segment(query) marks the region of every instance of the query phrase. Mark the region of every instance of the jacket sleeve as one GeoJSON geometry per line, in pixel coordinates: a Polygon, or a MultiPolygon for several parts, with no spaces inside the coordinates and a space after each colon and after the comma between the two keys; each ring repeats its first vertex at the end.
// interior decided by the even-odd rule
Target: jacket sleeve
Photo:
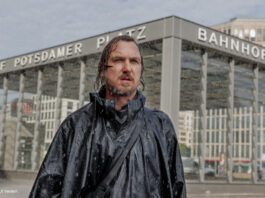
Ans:
{"type": "Polygon", "coordinates": [[[60,197],[62,190],[63,182],[67,161],[68,155],[71,145],[71,129],[69,121],[64,121],[58,130],[52,142],[39,171],[29,197],[32,198],[51,198],[60,197]]]}
{"type": "Polygon", "coordinates": [[[172,186],[173,192],[173,196],[176,198],[186,198],[186,186],[184,176],[183,166],[180,151],[176,134],[173,126],[171,121],[167,115],[165,121],[164,119],[163,129],[166,136],[167,142],[167,148],[169,159],[169,163],[171,179],[172,186]]]}

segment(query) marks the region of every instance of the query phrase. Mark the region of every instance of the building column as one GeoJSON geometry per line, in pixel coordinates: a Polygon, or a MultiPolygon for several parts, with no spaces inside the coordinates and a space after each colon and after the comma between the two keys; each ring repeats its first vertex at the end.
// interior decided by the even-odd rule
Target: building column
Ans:
{"type": "Polygon", "coordinates": [[[199,159],[199,181],[202,182],[203,182],[205,178],[204,179],[205,154],[205,141],[207,114],[206,116],[207,90],[207,71],[208,53],[204,50],[202,50],[202,54],[201,56],[202,62],[201,66],[200,79],[200,104],[199,117],[200,115],[199,124],[199,132],[198,141],[199,145],[198,149],[199,159]]]}
{"type": "Polygon", "coordinates": [[[55,107],[56,110],[55,115],[55,131],[57,131],[60,125],[61,114],[62,100],[62,94],[63,90],[62,86],[63,80],[63,63],[59,63],[58,66],[58,71],[57,88],[56,104],[55,107]]]}
{"type": "Polygon", "coordinates": [[[253,75],[254,73],[253,80],[253,93],[252,116],[252,181],[255,185],[257,182],[257,129],[258,111],[258,78],[259,68],[256,64],[253,69],[253,75]]]}
{"type": "Polygon", "coordinates": [[[17,124],[16,128],[15,143],[14,163],[13,169],[16,170],[17,170],[19,162],[19,155],[20,137],[22,123],[23,105],[24,90],[25,84],[25,74],[23,70],[20,74],[19,91],[19,96],[17,104],[17,124]]]}
{"type": "Polygon", "coordinates": [[[34,171],[38,169],[40,161],[40,154],[39,156],[40,148],[39,136],[40,132],[40,124],[41,106],[41,97],[42,93],[43,77],[43,73],[42,69],[39,69],[38,72],[38,78],[37,89],[37,93],[35,101],[36,102],[35,117],[34,133],[33,144],[32,154],[31,158],[32,164],[32,171],[34,171]]]}
{"type": "Polygon", "coordinates": [[[80,66],[80,78],[79,93],[79,108],[83,106],[84,105],[85,95],[85,88],[86,78],[85,80],[86,76],[86,70],[85,59],[81,59],[79,60],[80,66]]]}
{"type": "Polygon", "coordinates": [[[162,110],[168,114],[172,121],[177,133],[178,118],[180,98],[180,85],[181,61],[182,41],[174,37],[168,37],[163,39],[162,58],[162,63],[161,86],[161,95],[160,106],[161,110],[162,110]]]}
{"type": "Polygon", "coordinates": [[[226,139],[227,149],[227,179],[228,183],[232,183],[232,175],[233,167],[232,150],[233,132],[233,119],[234,101],[234,67],[235,63],[233,59],[230,59],[229,62],[229,78],[228,95],[227,102],[228,100],[227,119],[227,135],[226,139]]]}
{"type": "Polygon", "coordinates": [[[8,87],[8,76],[6,75],[3,80],[3,91],[2,106],[2,110],[0,120],[0,168],[3,168],[4,156],[4,133],[6,118],[6,109],[7,105],[8,87]]]}

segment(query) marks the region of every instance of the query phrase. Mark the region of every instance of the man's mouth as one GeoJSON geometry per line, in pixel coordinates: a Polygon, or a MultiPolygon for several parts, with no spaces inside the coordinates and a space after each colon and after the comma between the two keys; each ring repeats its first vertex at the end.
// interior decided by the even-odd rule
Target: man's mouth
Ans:
{"type": "Polygon", "coordinates": [[[121,75],[120,80],[127,81],[132,81],[134,79],[130,76],[122,76],[121,75]]]}

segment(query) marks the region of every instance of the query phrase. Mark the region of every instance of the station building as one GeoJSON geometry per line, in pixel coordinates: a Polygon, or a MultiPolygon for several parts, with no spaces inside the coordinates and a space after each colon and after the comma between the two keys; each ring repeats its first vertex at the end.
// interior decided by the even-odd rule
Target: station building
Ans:
{"type": "Polygon", "coordinates": [[[196,179],[201,182],[207,180],[206,174],[210,167],[218,179],[230,182],[241,180],[247,180],[257,183],[257,170],[265,167],[265,156],[265,48],[261,46],[181,18],[171,16],[106,33],[10,58],[0,60],[0,99],[1,103],[0,114],[0,165],[2,170],[37,171],[61,122],[72,112],[89,102],[89,92],[94,91],[94,86],[100,54],[109,40],[118,35],[129,34],[139,43],[143,55],[145,88],[143,92],[147,99],[146,103],[147,107],[160,109],[166,112],[171,118],[182,147],[190,150],[188,157],[198,162],[196,179]]]}

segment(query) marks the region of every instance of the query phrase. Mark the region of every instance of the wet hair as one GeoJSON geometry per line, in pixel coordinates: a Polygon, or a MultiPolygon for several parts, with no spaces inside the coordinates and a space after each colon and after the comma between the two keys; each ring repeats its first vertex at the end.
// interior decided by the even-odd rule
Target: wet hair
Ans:
{"type": "Polygon", "coordinates": [[[139,46],[136,42],[131,36],[126,35],[122,35],[120,36],[114,37],[104,48],[99,61],[98,66],[98,70],[96,79],[94,87],[96,88],[94,89],[98,89],[102,86],[105,85],[105,78],[100,75],[103,71],[107,69],[106,65],[110,57],[111,52],[115,49],[116,46],[119,41],[132,42],[137,46],[141,57],[141,72],[140,83],[142,86],[142,90],[144,90],[145,84],[144,86],[143,72],[144,70],[143,59],[139,46]]]}

